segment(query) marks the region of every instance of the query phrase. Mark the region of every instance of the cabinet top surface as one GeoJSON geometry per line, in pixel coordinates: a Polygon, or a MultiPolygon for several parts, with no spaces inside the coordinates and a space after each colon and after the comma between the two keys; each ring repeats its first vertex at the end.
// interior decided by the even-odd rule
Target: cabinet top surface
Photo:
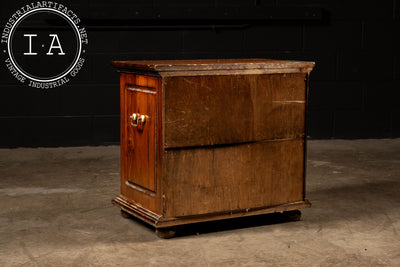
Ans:
{"type": "Polygon", "coordinates": [[[212,71],[225,70],[232,71],[271,70],[281,71],[288,70],[297,70],[294,72],[307,72],[311,71],[315,64],[314,62],[283,60],[263,59],[200,59],[196,60],[168,60],[134,61],[113,61],[112,65],[120,71],[128,70],[133,71],[141,71],[156,72],[160,73],[165,72],[177,72],[188,71],[192,72],[199,71],[212,71]]]}

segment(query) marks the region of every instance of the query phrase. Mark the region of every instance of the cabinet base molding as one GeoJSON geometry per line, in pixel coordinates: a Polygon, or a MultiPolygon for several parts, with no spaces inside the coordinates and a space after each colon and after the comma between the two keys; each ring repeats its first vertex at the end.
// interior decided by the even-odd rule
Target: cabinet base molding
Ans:
{"type": "Polygon", "coordinates": [[[235,210],[227,212],[193,215],[194,216],[171,217],[164,217],[149,210],[136,203],[132,202],[120,195],[111,200],[113,204],[121,208],[121,210],[151,225],[156,228],[163,228],[187,224],[202,222],[219,220],[242,217],[248,216],[259,215],[282,212],[292,211],[311,207],[311,203],[307,198],[303,201],[294,202],[270,207],[251,208],[243,210],[235,210]]]}

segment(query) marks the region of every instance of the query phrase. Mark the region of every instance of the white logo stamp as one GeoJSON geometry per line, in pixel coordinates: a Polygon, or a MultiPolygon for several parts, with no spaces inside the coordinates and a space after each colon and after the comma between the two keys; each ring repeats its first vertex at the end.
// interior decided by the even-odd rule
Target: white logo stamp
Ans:
{"type": "Polygon", "coordinates": [[[70,77],[75,77],[83,66],[85,59],[81,56],[86,52],[85,48],[88,43],[88,37],[85,28],[78,25],[81,21],[74,11],[59,3],[50,1],[37,1],[26,5],[15,11],[5,24],[1,37],[1,43],[4,55],[6,54],[5,64],[12,75],[19,81],[31,87],[45,89],[57,87],[69,82],[70,77]]]}

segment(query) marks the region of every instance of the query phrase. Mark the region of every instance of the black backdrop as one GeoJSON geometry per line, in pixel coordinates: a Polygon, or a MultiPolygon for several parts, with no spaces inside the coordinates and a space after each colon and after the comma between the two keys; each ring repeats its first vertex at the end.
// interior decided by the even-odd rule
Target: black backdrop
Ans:
{"type": "MultiPolygon", "coordinates": [[[[309,116],[309,135],[311,139],[332,138],[383,138],[400,136],[400,22],[400,0],[331,1],[305,0],[196,0],[192,1],[166,0],[100,0],[65,0],[59,1],[78,14],[88,33],[89,38],[84,69],[66,85],[48,90],[37,89],[22,85],[11,75],[5,65],[3,55],[0,67],[0,147],[119,144],[119,75],[110,66],[110,60],[220,58],[265,58],[311,60],[316,62],[316,67],[311,76],[309,116]]],[[[2,28],[10,16],[23,5],[34,1],[0,1],[0,23],[2,28]]]]}

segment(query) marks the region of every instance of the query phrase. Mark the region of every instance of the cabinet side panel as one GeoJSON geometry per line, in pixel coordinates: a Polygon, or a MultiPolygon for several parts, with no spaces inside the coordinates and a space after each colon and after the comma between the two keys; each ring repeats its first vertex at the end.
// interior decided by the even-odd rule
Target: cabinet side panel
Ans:
{"type": "Polygon", "coordinates": [[[299,201],[303,201],[304,165],[304,140],[269,141],[220,147],[217,148],[177,149],[165,150],[164,163],[165,216],[174,217],[230,211],[241,209],[266,207],[299,201]]]}
{"type": "Polygon", "coordinates": [[[305,91],[306,73],[294,73],[290,74],[212,76],[178,77],[164,77],[165,97],[164,103],[165,113],[164,131],[165,133],[164,148],[171,148],[252,142],[264,140],[289,139],[303,138],[305,131],[305,108],[306,104],[305,91]]]}
{"type": "Polygon", "coordinates": [[[304,169],[303,173],[304,177],[303,190],[303,197],[305,200],[306,196],[306,185],[307,165],[307,150],[308,144],[307,146],[308,138],[308,122],[309,96],[309,87],[310,77],[310,73],[308,73],[305,80],[305,89],[306,87],[305,94],[306,101],[305,118],[306,118],[304,124],[305,122],[304,133],[305,131],[304,142],[304,160],[305,158],[304,165],[304,169]]]}
{"type": "Polygon", "coordinates": [[[126,166],[127,160],[125,156],[126,155],[127,145],[126,119],[125,116],[126,102],[125,104],[126,98],[125,94],[126,94],[125,86],[127,78],[127,74],[121,72],[120,77],[120,175],[121,181],[120,186],[121,194],[125,195],[126,194],[125,190],[126,172],[126,166]]]}
{"type": "Polygon", "coordinates": [[[139,204],[145,208],[160,214],[161,212],[161,192],[157,189],[161,186],[156,170],[156,163],[157,151],[155,147],[160,142],[157,138],[156,134],[157,114],[158,107],[156,104],[158,96],[156,95],[159,85],[159,78],[146,76],[121,73],[121,114],[121,195],[130,201],[139,204]],[[129,116],[131,112],[136,112],[146,114],[151,114],[148,123],[143,127],[150,126],[143,131],[139,132],[132,128],[129,116]],[[134,143],[141,140],[146,140],[149,142],[139,143],[134,143]],[[145,162],[141,157],[146,154],[145,162]],[[146,130],[151,128],[151,133],[146,130]],[[145,135],[145,139],[140,135],[145,135]],[[139,152],[144,149],[143,153],[139,152]]]}

